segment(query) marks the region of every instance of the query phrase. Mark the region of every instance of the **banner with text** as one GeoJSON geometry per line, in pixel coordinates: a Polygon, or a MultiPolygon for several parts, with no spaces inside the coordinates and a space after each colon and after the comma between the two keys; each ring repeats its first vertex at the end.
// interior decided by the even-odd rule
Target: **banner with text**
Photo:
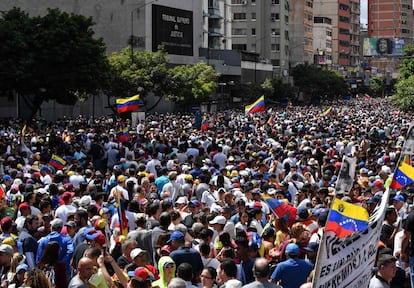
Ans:
{"type": "Polygon", "coordinates": [[[329,288],[333,287],[340,288],[344,287],[351,288],[367,288],[372,275],[371,270],[375,261],[381,229],[388,203],[389,191],[387,189],[378,205],[370,217],[369,225],[368,229],[360,233],[355,233],[344,238],[339,238],[331,231],[325,232],[322,238],[319,249],[317,261],[315,265],[315,274],[312,286],[314,288],[329,288]]]}
{"type": "Polygon", "coordinates": [[[193,56],[193,12],[159,5],[153,5],[152,8],[152,51],[157,51],[159,45],[163,45],[169,54],[193,56]]]}

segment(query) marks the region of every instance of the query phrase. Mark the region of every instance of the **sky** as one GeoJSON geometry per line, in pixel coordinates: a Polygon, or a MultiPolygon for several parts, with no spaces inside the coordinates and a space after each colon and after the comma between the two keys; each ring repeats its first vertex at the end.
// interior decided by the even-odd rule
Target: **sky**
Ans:
{"type": "Polygon", "coordinates": [[[369,0],[361,0],[360,5],[360,18],[361,24],[367,24],[368,19],[367,18],[367,1],[369,0]]]}

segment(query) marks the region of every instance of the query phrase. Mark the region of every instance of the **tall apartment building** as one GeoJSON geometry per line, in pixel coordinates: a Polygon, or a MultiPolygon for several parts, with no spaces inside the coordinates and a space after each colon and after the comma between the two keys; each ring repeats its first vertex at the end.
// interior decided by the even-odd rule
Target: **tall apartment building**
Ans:
{"type": "Polygon", "coordinates": [[[285,0],[272,0],[268,1],[258,0],[230,0],[224,5],[229,5],[231,13],[231,36],[232,49],[259,53],[261,62],[273,64],[273,71],[275,76],[287,75],[289,67],[289,37],[290,39],[289,24],[290,20],[289,15],[289,1],[285,0]]]}
{"type": "Polygon", "coordinates": [[[360,4],[359,0],[314,0],[314,16],[330,18],[332,21],[332,64],[330,68],[341,71],[345,71],[350,70],[354,67],[358,66],[360,57],[359,52],[359,48],[360,44],[359,40],[360,30],[359,26],[360,8],[360,4]]]}
{"type": "Polygon", "coordinates": [[[314,60],[313,39],[314,38],[313,31],[314,17],[313,6],[313,0],[292,0],[290,10],[290,28],[289,49],[288,51],[291,68],[299,64],[313,64],[314,60]]]}
{"type": "Polygon", "coordinates": [[[368,37],[373,38],[403,38],[411,42],[413,38],[413,23],[412,0],[368,0],[368,37]]]}

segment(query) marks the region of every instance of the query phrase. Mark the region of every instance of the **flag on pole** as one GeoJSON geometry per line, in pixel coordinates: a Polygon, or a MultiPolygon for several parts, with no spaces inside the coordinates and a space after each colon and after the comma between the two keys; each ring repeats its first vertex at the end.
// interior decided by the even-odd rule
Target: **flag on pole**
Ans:
{"type": "Polygon", "coordinates": [[[139,106],[138,105],[139,96],[138,94],[128,98],[120,98],[116,100],[117,108],[118,113],[122,113],[130,111],[134,111],[138,110],[139,106]]]}
{"type": "Polygon", "coordinates": [[[414,167],[410,164],[410,160],[409,155],[405,155],[404,160],[399,163],[397,168],[395,169],[392,180],[390,184],[390,188],[393,189],[400,189],[414,182],[414,167]]]}
{"type": "Polygon", "coordinates": [[[202,120],[201,131],[204,131],[208,129],[209,125],[209,121],[206,116],[203,116],[202,120]]]}
{"type": "Polygon", "coordinates": [[[340,116],[344,116],[348,115],[348,108],[346,107],[344,107],[341,109],[340,116]]]}
{"type": "Polygon", "coordinates": [[[50,158],[49,165],[50,165],[54,167],[59,170],[64,168],[66,164],[66,161],[62,158],[54,154],[53,153],[51,160],[50,158]]]}
{"type": "Polygon", "coordinates": [[[329,115],[331,115],[332,111],[332,106],[330,106],[330,107],[326,109],[323,113],[324,116],[329,115]]]}
{"type": "Polygon", "coordinates": [[[117,211],[119,220],[119,224],[121,235],[127,236],[128,232],[128,221],[126,216],[125,207],[125,199],[124,199],[121,191],[116,190],[115,193],[116,193],[117,201],[117,211]]]}
{"type": "Polygon", "coordinates": [[[269,198],[271,199],[266,200],[266,202],[274,214],[277,218],[281,218],[285,220],[291,225],[296,222],[297,208],[294,207],[284,202],[277,199],[269,198]]]}
{"type": "Polygon", "coordinates": [[[257,112],[261,112],[266,110],[265,105],[264,95],[263,95],[257,99],[253,104],[245,106],[245,113],[248,114],[252,114],[257,112]]]}
{"type": "Polygon", "coordinates": [[[327,222],[325,230],[334,232],[339,238],[343,238],[356,232],[361,232],[367,229],[369,221],[369,216],[368,211],[364,208],[360,206],[355,205],[339,199],[334,199],[330,213],[327,222]]]}
{"type": "Polygon", "coordinates": [[[26,124],[25,124],[22,129],[21,131],[21,135],[24,137],[25,136],[26,128],[26,124]]]}
{"type": "Polygon", "coordinates": [[[271,115],[267,122],[268,125],[272,126],[276,123],[275,122],[272,116],[271,115]]]}

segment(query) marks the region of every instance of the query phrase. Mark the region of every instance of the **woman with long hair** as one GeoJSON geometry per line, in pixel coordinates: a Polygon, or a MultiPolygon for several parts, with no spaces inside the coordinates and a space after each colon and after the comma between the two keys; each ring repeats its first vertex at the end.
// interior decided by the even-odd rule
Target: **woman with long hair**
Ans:
{"type": "Polygon", "coordinates": [[[58,288],[67,286],[66,273],[66,267],[65,262],[59,261],[60,247],[59,242],[53,241],[47,244],[38,264],[39,269],[42,270],[51,283],[51,287],[55,287],[58,288]]]}
{"type": "Polygon", "coordinates": [[[26,272],[24,278],[24,285],[25,287],[38,288],[52,288],[52,286],[48,278],[43,271],[42,271],[38,268],[32,268],[27,271],[26,272]]]}

